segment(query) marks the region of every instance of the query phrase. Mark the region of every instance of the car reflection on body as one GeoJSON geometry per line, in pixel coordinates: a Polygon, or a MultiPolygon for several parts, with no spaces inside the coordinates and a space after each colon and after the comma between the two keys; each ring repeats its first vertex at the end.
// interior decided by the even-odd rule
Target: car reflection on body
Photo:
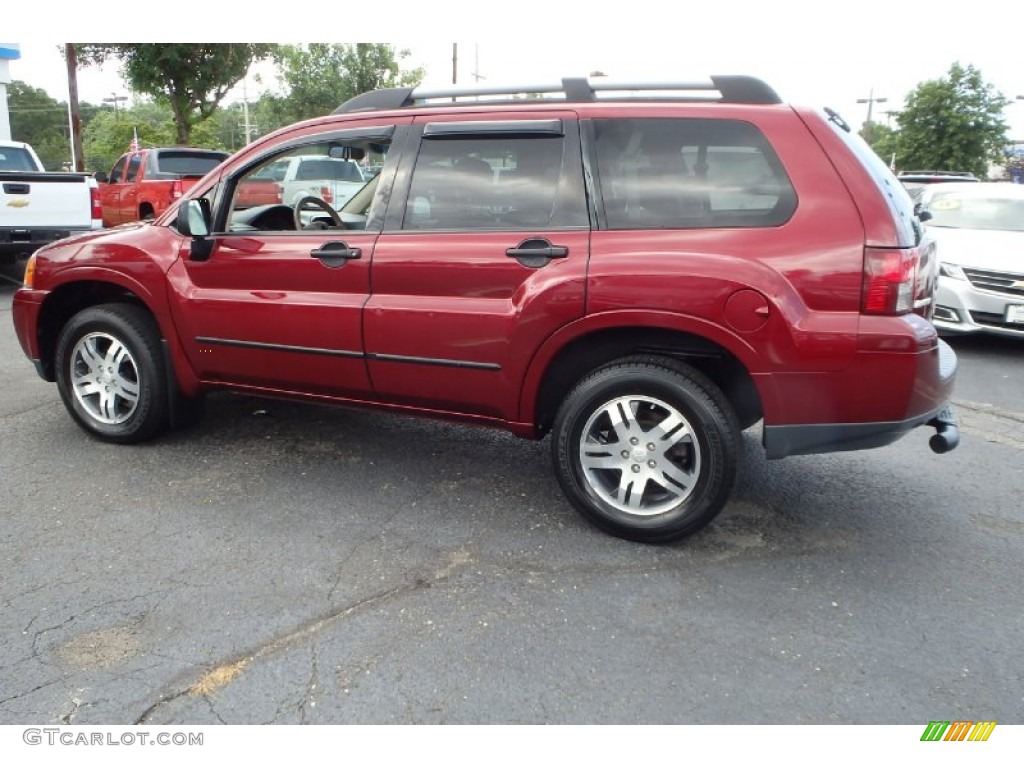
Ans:
{"type": "Polygon", "coordinates": [[[927,226],[938,247],[940,273],[933,324],[942,332],[967,333],[983,332],[1024,338],[1024,185],[982,182],[970,183],[946,182],[931,185],[924,191],[921,201],[923,208],[932,214],[927,226]]]}

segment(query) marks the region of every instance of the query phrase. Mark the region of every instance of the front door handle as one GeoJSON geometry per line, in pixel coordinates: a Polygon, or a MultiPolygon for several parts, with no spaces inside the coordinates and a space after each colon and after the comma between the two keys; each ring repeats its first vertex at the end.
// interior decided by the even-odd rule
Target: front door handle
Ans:
{"type": "Polygon", "coordinates": [[[533,268],[545,266],[553,259],[567,257],[570,251],[567,247],[554,245],[545,238],[532,238],[523,241],[515,247],[506,249],[506,255],[511,258],[515,258],[521,265],[533,268]]]}
{"type": "Polygon", "coordinates": [[[318,259],[326,266],[332,268],[336,268],[342,266],[350,260],[361,258],[361,248],[349,248],[345,242],[341,241],[332,241],[325,244],[319,248],[314,249],[310,252],[312,257],[318,259]]]}

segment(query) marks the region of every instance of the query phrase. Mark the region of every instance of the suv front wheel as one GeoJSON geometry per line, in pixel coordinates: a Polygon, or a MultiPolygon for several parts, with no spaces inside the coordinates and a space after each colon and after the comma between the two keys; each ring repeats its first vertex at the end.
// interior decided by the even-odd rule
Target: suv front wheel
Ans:
{"type": "Polygon", "coordinates": [[[56,374],[58,390],[67,409],[78,423],[91,433],[109,442],[122,443],[140,442],[154,436],[166,427],[168,414],[165,375],[159,344],[159,334],[153,319],[142,308],[125,304],[108,304],[85,309],[71,318],[60,333],[56,350],[56,374]]]}
{"type": "Polygon", "coordinates": [[[671,358],[637,357],[619,361],[590,373],[570,392],[559,411],[551,433],[554,468],[565,494],[586,519],[615,536],[642,542],[667,542],[691,534],[711,521],[725,505],[735,480],[740,449],[740,431],[736,416],[721,391],[702,373],[671,358]]]}

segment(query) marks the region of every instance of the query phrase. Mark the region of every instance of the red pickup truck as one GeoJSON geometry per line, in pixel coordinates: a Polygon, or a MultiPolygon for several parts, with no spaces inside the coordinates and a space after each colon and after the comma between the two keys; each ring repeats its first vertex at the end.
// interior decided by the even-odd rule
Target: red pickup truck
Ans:
{"type": "Polygon", "coordinates": [[[126,153],[119,158],[108,175],[102,172],[95,174],[99,185],[103,224],[107,227],[133,221],[154,219],[192,187],[195,183],[229,156],[226,152],[205,149],[185,148],[155,148],[126,153]]]}

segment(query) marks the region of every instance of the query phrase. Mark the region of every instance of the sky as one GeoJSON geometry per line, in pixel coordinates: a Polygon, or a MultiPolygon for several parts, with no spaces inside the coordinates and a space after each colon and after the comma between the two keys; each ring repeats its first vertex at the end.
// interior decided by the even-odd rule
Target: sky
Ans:
{"type": "MultiPolygon", "coordinates": [[[[109,18],[143,18],[137,3],[104,3],[105,14],[92,13],[61,30],[59,19],[79,16],[81,6],[58,0],[46,4],[47,23],[31,24],[26,16],[3,32],[21,45],[22,58],[10,63],[10,75],[63,100],[67,100],[67,71],[58,49],[61,39],[104,39],[111,30],[139,31],[126,42],[189,41],[199,30],[228,42],[250,40],[300,43],[331,29],[342,43],[368,39],[411,51],[402,62],[404,68],[425,67],[427,85],[451,83],[453,43],[458,41],[459,82],[470,83],[476,74],[491,84],[548,81],[598,70],[614,78],[694,80],[713,74],[741,74],[759,77],[773,87],[784,100],[803,105],[832,107],[857,127],[867,118],[868,105],[857,100],[874,98],[872,119],[884,124],[887,111],[901,109],[905,98],[919,83],[944,77],[954,62],[977,67],[985,81],[1014,101],[1004,113],[1012,139],[1024,140],[1024,92],[1024,41],[1019,34],[1024,18],[1024,4],[994,0],[976,0],[970,3],[863,0],[857,3],[748,0],[697,4],[658,2],[580,4],[517,0],[505,5],[484,0],[389,5],[381,12],[341,11],[336,3],[325,16],[312,9],[283,18],[276,14],[272,25],[237,21],[244,16],[228,1],[205,11],[201,24],[174,23],[171,11],[160,24],[111,24],[109,18]]],[[[79,70],[79,100],[97,103],[111,96],[130,95],[113,65],[79,70]]],[[[248,77],[245,87],[250,99],[274,84],[269,68],[263,67],[262,82],[248,77]]],[[[243,98],[240,86],[229,95],[229,101],[243,98]]]]}

